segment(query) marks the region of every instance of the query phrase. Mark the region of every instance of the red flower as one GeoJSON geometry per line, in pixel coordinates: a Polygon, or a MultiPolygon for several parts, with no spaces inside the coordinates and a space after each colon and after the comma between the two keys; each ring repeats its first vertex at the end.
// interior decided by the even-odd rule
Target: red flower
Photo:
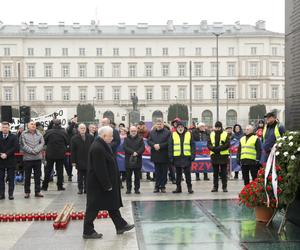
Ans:
{"type": "Polygon", "coordinates": [[[276,166],[276,171],[280,171],[281,169],[281,167],[280,166],[276,166]]]}
{"type": "Polygon", "coordinates": [[[278,176],[277,180],[280,182],[284,179],[283,178],[282,176],[278,176]]]}
{"type": "Polygon", "coordinates": [[[278,194],[282,193],[282,190],[279,188],[278,187],[277,192],[278,194]]]}
{"type": "Polygon", "coordinates": [[[270,191],[272,190],[272,187],[271,186],[267,186],[267,190],[270,191]]]}
{"type": "Polygon", "coordinates": [[[268,176],[268,180],[271,181],[272,181],[272,176],[268,176]]]}

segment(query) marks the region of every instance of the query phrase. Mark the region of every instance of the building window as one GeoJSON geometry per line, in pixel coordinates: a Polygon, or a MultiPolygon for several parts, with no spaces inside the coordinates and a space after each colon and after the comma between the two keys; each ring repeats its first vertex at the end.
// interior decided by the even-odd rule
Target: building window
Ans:
{"type": "Polygon", "coordinates": [[[218,99],[217,98],[217,87],[215,86],[211,86],[211,98],[214,100],[218,99]]]}
{"type": "Polygon", "coordinates": [[[216,76],[217,74],[217,63],[216,62],[212,62],[211,65],[211,76],[216,76]]]}
{"type": "Polygon", "coordinates": [[[195,100],[199,100],[203,99],[203,87],[201,86],[195,86],[194,89],[194,98],[195,100]]]}
{"type": "Polygon", "coordinates": [[[35,77],[35,64],[27,64],[27,77],[31,78],[34,77],[35,77]]]}
{"type": "Polygon", "coordinates": [[[146,87],[146,100],[151,101],[149,100],[153,100],[153,87],[146,87]]]}
{"type": "Polygon", "coordinates": [[[48,101],[52,101],[53,99],[53,88],[51,88],[47,87],[46,89],[45,87],[45,100],[48,101]]]}
{"type": "Polygon", "coordinates": [[[194,65],[194,75],[197,77],[203,76],[203,63],[197,62],[195,62],[194,65]]]}
{"type": "Polygon", "coordinates": [[[213,48],[212,49],[212,56],[216,56],[217,54],[217,48],[215,47],[213,48]]]}
{"type": "Polygon", "coordinates": [[[53,68],[51,63],[45,63],[44,66],[44,76],[47,77],[52,77],[53,75],[53,68]]]}
{"type": "Polygon", "coordinates": [[[96,55],[98,56],[102,56],[102,51],[103,53],[102,48],[96,48],[96,55]]]}
{"type": "Polygon", "coordinates": [[[285,63],[283,61],[282,66],[282,76],[285,76],[285,63]]]}
{"type": "Polygon", "coordinates": [[[112,77],[120,77],[121,75],[121,64],[119,63],[112,63],[112,77]]]}
{"type": "Polygon", "coordinates": [[[226,89],[227,99],[235,99],[236,98],[236,94],[235,87],[227,87],[226,89]]]}
{"type": "Polygon", "coordinates": [[[258,74],[258,63],[254,62],[251,62],[249,66],[250,67],[249,72],[250,76],[257,76],[258,74]]]}
{"type": "Polygon", "coordinates": [[[236,76],[236,64],[234,63],[228,63],[227,66],[227,75],[233,77],[231,76],[236,76]]]}
{"type": "Polygon", "coordinates": [[[99,101],[104,100],[104,87],[96,87],[96,99],[99,101]]]}
{"type": "Polygon", "coordinates": [[[153,63],[145,63],[145,76],[148,77],[152,77],[153,75],[153,63]]]}
{"type": "Polygon", "coordinates": [[[27,91],[28,96],[27,97],[29,98],[26,98],[30,101],[34,101],[36,98],[36,89],[31,87],[29,87],[28,86],[27,91]]]}
{"type": "Polygon", "coordinates": [[[95,66],[95,73],[96,77],[104,77],[104,64],[100,63],[96,63],[95,66]]]}
{"type": "Polygon", "coordinates": [[[68,56],[68,48],[62,48],[62,56],[68,56]]]}
{"type": "Polygon", "coordinates": [[[113,56],[119,56],[119,48],[113,48],[113,56]]]}
{"type": "Polygon", "coordinates": [[[258,95],[258,90],[257,86],[250,86],[250,99],[257,99],[258,95]]]}
{"type": "Polygon", "coordinates": [[[162,48],[162,55],[164,56],[168,56],[168,48],[162,48]]]}
{"type": "Polygon", "coordinates": [[[27,51],[28,56],[34,56],[34,48],[28,48],[27,51]]]}
{"type": "Polygon", "coordinates": [[[279,63],[277,62],[273,62],[275,63],[271,63],[271,75],[274,76],[279,76],[279,63]]]}
{"type": "Polygon", "coordinates": [[[10,88],[4,88],[4,100],[7,101],[12,101],[12,88],[8,87],[10,88]]]}
{"type": "Polygon", "coordinates": [[[62,76],[63,77],[70,77],[70,65],[68,64],[61,64],[62,76]]]}
{"type": "Polygon", "coordinates": [[[86,63],[80,63],[78,64],[79,70],[79,77],[87,77],[87,67],[86,63]]]}
{"type": "Polygon", "coordinates": [[[251,55],[256,55],[257,53],[257,48],[255,47],[251,47],[251,50],[250,51],[251,55]]]}
{"type": "Polygon", "coordinates": [[[169,76],[169,65],[171,64],[167,63],[162,63],[162,76],[166,77],[169,76]]]}
{"type": "Polygon", "coordinates": [[[181,100],[185,100],[186,98],[186,87],[185,86],[182,86],[178,87],[178,99],[181,100]]]}
{"type": "Polygon", "coordinates": [[[4,48],[4,56],[10,56],[10,48],[4,48]]]}
{"type": "Polygon", "coordinates": [[[234,56],[234,48],[233,47],[229,47],[228,50],[228,55],[230,56],[234,56]]]}
{"type": "Polygon", "coordinates": [[[69,101],[70,99],[70,88],[68,87],[62,87],[62,97],[63,101],[69,101]]]}
{"type": "Polygon", "coordinates": [[[51,48],[45,48],[45,56],[51,56],[51,48]]]}
{"type": "Polygon", "coordinates": [[[129,99],[130,99],[135,95],[137,95],[137,91],[136,87],[129,87],[129,99]]]}
{"type": "Polygon", "coordinates": [[[152,56],[152,49],[150,48],[146,48],[146,56],[152,56]]]}
{"type": "Polygon", "coordinates": [[[272,47],[272,56],[277,56],[278,54],[278,48],[276,47],[272,47]]]}
{"type": "Polygon", "coordinates": [[[271,93],[272,99],[278,99],[279,97],[279,90],[278,86],[272,86],[271,89],[271,93]]]}
{"type": "Polygon", "coordinates": [[[3,77],[6,78],[11,78],[12,76],[12,65],[6,64],[4,64],[3,71],[3,77]]]}
{"type": "Polygon", "coordinates": [[[79,56],[85,56],[86,50],[85,52],[85,48],[79,48],[79,56]]]}
{"type": "Polygon", "coordinates": [[[213,115],[211,111],[210,110],[206,110],[202,112],[202,122],[206,124],[208,126],[212,126],[213,124],[213,115]]]}
{"type": "Polygon", "coordinates": [[[195,48],[195,55],[197,56],[201,56],[202,52],[200,47],[196,47],[198,48],[195,48]]]}
{"type": "Polygon", "coordinates": [[[227,126],[235,126],[233,125],[237,124],[237,112],[234,110],[228,110],[226,114],[226,122],[227,126]]]}
{"type": "Polygon", "coordinates": [[[183,77],[186,75],[186,63],[178,63],[178,76],[183,77]]]}
{"type": "Polygon", "coordinates": [[[129,63],[128,66],[128,76],[131,77],[136,77],[137,73],[137,67],[136,63],[129,63]]]}
{"type": "Polygon", "coordinates": [[[86,101],[87,99],[87,89],[85,88],[79,88],[79,100],[82,101],[86,101]]]}
{"type": "Polygon", "coordinates": [[[163,86],[162,89],[162,100],[169,100],[170,98],[170,87],[166,86],[163,86]]]}
{"type": "Polygon", "coordinates": [[[120,100],[120,87],[113,87],[113,100],[116,101],[120,100]]]}
{"type": "Polygon", "coordinates": [[[185,48],[179,48],[179,56],[185,56],[185,48]]]}
{"type": "Polygon", "coordinates": [[[131,57],[135,56],[135,48],[129,48],[129,56],[131,56],[131,57]]]}

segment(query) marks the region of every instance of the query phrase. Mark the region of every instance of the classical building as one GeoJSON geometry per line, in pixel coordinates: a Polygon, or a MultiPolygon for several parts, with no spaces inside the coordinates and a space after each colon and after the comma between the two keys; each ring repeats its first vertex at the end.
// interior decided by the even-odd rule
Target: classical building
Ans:
{"type": "Polygon", "coordinates": [[[216,31],[219,36],[219,75],[220,119],[224,124],[231,125],[237,122],[245,126],[248,122],[249,107],[258,104],[265,104],[268,110],[277,110],[280,119],[284,120],[284,35],[266,30],[264,21],[259,21],[254,25],[243,25],[238,22],[232,25],[224,25],[220,23],[209,24],[205,20],[196,25],[183,24],[178,26],[169,20],[166,25],[149,25],[145,22],[130,26],[123,23],[113,26],[101,26],[92,21],[90,25],[81,25],[77,23],[70,25],[61,22],[57,25],[49,25],[45,23],[34,24],[10,25],[0,23],[0,104],[18,106],[20,101],[22,105],[30,105],[38,114],[45,114],[62,107],[67,108],[70,117],[76,113],[76,105],[88,103],[95,105],[97,119],[107,115],[114,118],[115,122],[128,122],[128,114],[132,107],[130,97],[134,94],[138,95],[141,120],[152,121],[153,117],[162,116],[166,120],[168,105],[176,103],[189,104],[190,91],[189,84],[189,61],[192,65],[192,91],[193,119],[212,125],[216,118],[216,53],[216,31]],[[20,65],[20,93],[19,97],[18,64],[20,65]]]}

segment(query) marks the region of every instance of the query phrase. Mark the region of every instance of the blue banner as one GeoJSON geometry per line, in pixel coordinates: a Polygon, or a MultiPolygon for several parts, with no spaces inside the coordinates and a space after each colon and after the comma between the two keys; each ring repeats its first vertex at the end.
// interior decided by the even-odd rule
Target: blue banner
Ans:
{"type": "Polygon", "coordinates": [[[232,141],[231,139],[230,146],[230,161],[231,171],[233,172],[242,170],[241,169],[241,168],[239,164],[237,162],[237,155],[239,144],[239,140],[233,139],[232,141]]]}

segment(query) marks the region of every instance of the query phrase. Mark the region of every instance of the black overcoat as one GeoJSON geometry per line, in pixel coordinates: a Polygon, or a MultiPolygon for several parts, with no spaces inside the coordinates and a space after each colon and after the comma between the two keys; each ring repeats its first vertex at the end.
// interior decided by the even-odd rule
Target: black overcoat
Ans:
{"type": "Polygon", "coordinates": [[[151,148],[151,161],[155,163],[169,163],[168,152],[168,143],[170,135],[171,135],[169,130],[165,128],[164,128],[161,130],[153,129],[150,133],[148,141],[148,143],[151,148]],[[159,144],[160,146],[160,148],[157,152],[154,147],[155,144],[159,144]]]}
{"type": "Polygon", "coordinates": [[[123,146],[125,154],[125,164],[126,168],[142,168],[142,156],[145,149],[144,141],[143,138],[138,135],[137,134],[134,138],[130,135],[128,135],[128,137],[124,139],[124,142],[123,146]],[[129,163],[129,160],[132,155],[134,152],[138,153],[137,160],[137,164],[133,166],[132,167],[129,163]]]}
{"type": "Polygon", "coordinates": [[[52,129],[47,130],[46,135],[45,133],[44,137],[46,148],[46,157],[47,159],[56,160],[64,159],[66,150],[67,150],[67,146],[69,143],[68,137],[66,131],[62,128],[57,127],[53,127],[52,129]]]}
{"type": "Polygon", "coordinates": [[[87,206],[92,207],[99,210],[116,210],[123,206],[122,201],[120,189],[119,175],[119,171],[118,166],[113,153],[109,145],[102,139],[99,137],[96,138],[91,146],[89,153],[87,177],[87,206]],[[112,191],[108,191],[111,187],[112,191]]]}
{"type": "Polygon", "coordinates": [[[1,157],[0,160],[0,167],[4,167],[6,168],[11,167],[15,167],[16,163],[15,153],[19,151],[19,145],[17,136],[9,132],[8,136],[5,140],[3,137],[3,133],[1,131],[0,133],[0,153],[6,153],[7,155],[7,157],[4,161],[1,157]]]}

